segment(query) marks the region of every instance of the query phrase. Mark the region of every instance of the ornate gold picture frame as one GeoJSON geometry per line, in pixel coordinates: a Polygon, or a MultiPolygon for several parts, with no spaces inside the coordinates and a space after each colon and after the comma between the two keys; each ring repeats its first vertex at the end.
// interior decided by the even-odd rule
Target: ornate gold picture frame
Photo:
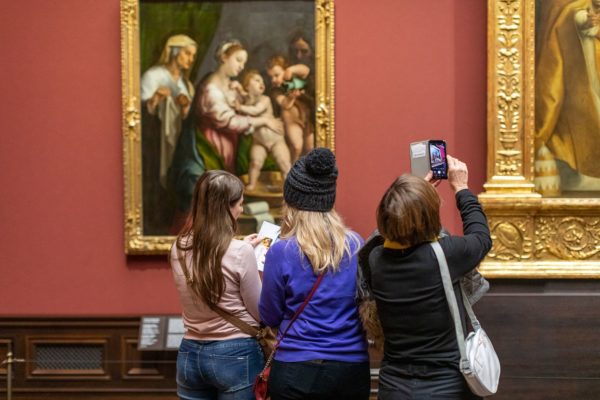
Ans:
{"type": "MultiPolygon", "coordinates": [[[[122,119],[124,174],[124,228],[125,250],[126,254],[167,254],[190,201],[190,189],[199,175],[206,169],[228,169],[248,184],[244,198],[270,204],[269,213],[276,215],[286,160],[290,156],[290,163],[314,146],[334,147],[334,0],[250,1],[189,1],[121,0],[122,119]],[[223,107],[243,125],[236,133],[233,128],[221,131],[223,120],[211,120],[207,114],[223,116],[223,108],[209,108],[218,101],[204,97],[213,78],[219,73],[231,80],[222,89],[223,107]],[[264,145],[269,154],[259,167],[250,150],[262,140],[254,134],[262,128],[280,133],[291,153],[275,154],[272,146],[264,145]],[[253,76],[263,83],[256,86],[271,102],[274,112],[263,118],[249,101],[256,99],[247,87],[253,76]],[[175,164],[180,166],[182,154],[188,154],[193,165],[174,179],[175,164]],[[289,103],[279,103],[294,98],[294,118],[284,116],[289,103]],[[252,185],[249,170],[258,167],[259,179],[252,185]],[[283,81],[276,81],[277,67],[285,72],[283,81]],[[203,129],[209,125],[213,131],[210,137],[203,129]],[[176,66],[174,79],[171,66],[176,66]],[[290,132],[296,132],[296,140],[290,132]]],[[[242,217],[241,227],[255,231],[258,220],[249,215],[242,217]]]]}
{"type": "Polygon", "coordinates": [[[585,55],[583,30],[577,33],[576,22],[588,30],[593,24],[585,22],[593,0],[488,0],[488,141],[487,180],[480,198],[488,216],[494,244],[491,251],[479,269],[489,278],[600,278],[600,192],[591,184],[579,191],[569,181],[572,175],[581,173],[585,177],[576,182],[587,182],[584,162],[588,161],[581,151],[594,150],[598,161],[593,160],[600,170],[600,132],[591,121],[599,114],[584,116],[585,110],[579,110],[579,121],[589,121],[575,135],[558,127],[563,117],[558,113],[573,112],[575,108],[567,109],[569,98],[582,88],[573,89],[571,80],[582,78],[586,71],[575,73],[572,64],[585,55]],[[574,53],[561,62],[559,51],[570,48],[574,53]],[[562,40],[571,40],[571,46],[565,46],[562,40]],[[597,134],[597,141],[585,137],[597,134]]]}

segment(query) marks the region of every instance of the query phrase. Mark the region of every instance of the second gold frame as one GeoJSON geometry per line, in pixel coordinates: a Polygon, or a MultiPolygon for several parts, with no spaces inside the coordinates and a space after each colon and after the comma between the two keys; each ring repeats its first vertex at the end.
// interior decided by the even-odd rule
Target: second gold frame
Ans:
{"type": "MultiPolygon", "coordinates": [[[[536,191],[536,179],[545,174],[542,163],[544,155],[539,151],[542,143],[535,120],[536,110],[541,118],[546,118],[541,113],[540,99],[536,102],[536,4],[535,0],[488,0],[488,144],[487,181],[480,197],[489,219],[494,245],[479,269],[489,278],[600,278],[600,192],[589,191],[582,196],[554,193],[552,197],[542,195],[539,184],[536,191]]],[[[561,7],[573,3],[584,3],[586,0],[558,0],[561,7]]],[[[541,46],[547,46],[548,36],[537,38],[541,46]]],[[[556,83],[537,81],[538,88],[556,83]]],[[[546,12],[543,18],[559,18],[546,12]]]]}

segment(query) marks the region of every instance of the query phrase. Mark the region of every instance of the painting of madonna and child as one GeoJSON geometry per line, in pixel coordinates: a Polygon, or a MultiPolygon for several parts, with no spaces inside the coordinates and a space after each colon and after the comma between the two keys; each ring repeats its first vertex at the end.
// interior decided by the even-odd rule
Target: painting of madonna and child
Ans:
{"type": "Polygon", "coordinates": [[[315,146],[315,57],[314,52],[315,20],[314,1],[282,1],[160,2],[147,0],[140,3],[140,78],[142,117],[142,197],[144,235],[171,235],[177,233],[188,214],[195,183],[205,170],[223,169],[238,175],[246,185],[244,214],[240,220],[240,233],[256,232],[263,220],[273,221],[280,214],[283,181],[292,164],[315,146]]]}

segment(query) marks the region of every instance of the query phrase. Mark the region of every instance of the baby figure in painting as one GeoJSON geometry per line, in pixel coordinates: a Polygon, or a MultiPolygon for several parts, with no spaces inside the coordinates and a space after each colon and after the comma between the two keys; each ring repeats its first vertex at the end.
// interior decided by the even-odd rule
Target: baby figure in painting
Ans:
{"type": "Polygon", "coordinates": [[[271,95],[276,104],[281,108],[281,116],[284,122],[286,137],[290,147],[291,161],[295,162],[300,156],[309,152],[314,146],[314,129],[311,118],[311,108],[310,101],[304,92],[304,84],[311,70],[305,65],[301,64],[290,65],[284,56],[277,55],[267,61],[267,72],[271,80],[272,87],[271,95]]]}
{"type": "MultiPolygon", "coordinates": [[[[246,189],[250,191],[254,190],[262,167],[268,154],[271,154],[279,167],[284,179],[284,181],[291,167],[290,153],[283,136],[266,127],[261,127],[256,129],[252,132],[253,142],[250,151],[250,159],[248,176],[249,180],[246,189]]],[[[238,91],[243,102],[236,104],[235,108],[239,112],[254,117],[265,116],[269,116],[273,117],[273,110],[270,98],[264,94],[265,89],[265,85],[262,77],[257,70],[250,70],[243,76],[241,87],[235,87],[238,91]]]]}

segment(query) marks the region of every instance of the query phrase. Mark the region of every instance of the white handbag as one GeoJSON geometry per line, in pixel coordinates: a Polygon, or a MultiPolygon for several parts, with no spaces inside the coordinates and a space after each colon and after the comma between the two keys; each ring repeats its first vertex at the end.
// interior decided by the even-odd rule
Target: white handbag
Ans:
{"type": "Polygon", "coordinates": [[[460,370],[473,393],[480,396],[488,396],[497,393],[501,369],[498,357],[489,338],[481,326],[474,313],[461,285],[461,289],[464,307],[470,319],[474,330],[465,340],[457,302],[446,260],[443,250],[438,242],[430,243],[437,257],[445,293],[454,322],[456,335],[461,358],[460,363],[460,370]]]}

